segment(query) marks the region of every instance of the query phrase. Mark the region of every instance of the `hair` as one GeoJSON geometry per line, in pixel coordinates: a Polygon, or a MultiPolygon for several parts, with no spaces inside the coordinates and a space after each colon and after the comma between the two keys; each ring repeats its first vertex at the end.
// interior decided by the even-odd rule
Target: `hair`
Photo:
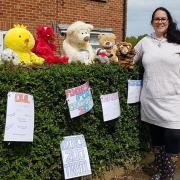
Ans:
{"type": "Polygon", "coordinates": [[[157,7],[159,8],[155,9],[152,15],[151,23],[152,23],[156,12],[160,10],[165,12],[166,13],[168,18],[169,24],[166,35],[167,41],[170,43],[175,43],[180,44],[180,31],[177,26],[177,23],[173,21],[173,19],[170,13],[166,8],[162,7],[157,7]]]}

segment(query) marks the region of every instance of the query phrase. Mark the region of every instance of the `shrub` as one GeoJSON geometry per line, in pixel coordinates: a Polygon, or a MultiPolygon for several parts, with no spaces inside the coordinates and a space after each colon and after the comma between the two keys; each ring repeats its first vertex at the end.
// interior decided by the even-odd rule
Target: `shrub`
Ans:
{"type": "Polygon", "coordinates": [[[146,138],[142,139],[141,133],[142,126],[139,120],[139,104],[127,105],[126,101],[127,95],[127,81],[129,78],[134,79],[139,79],[140,75],[139,71],[136,67],[134,71],[129,71],[114,64],[110,65],[97,64],[88,66],[78,64],[74,65],[66,64],[68,65],[57,65],[29,68],[5,66],[0,66],[0,145],[0,179],[63,179],[63,168],[60,150],[60,142],[64,136],[82,134],[85,136],[89,154],[91,166],[94,176],[105,168],[115,165],[123,165],[128,162],[138,162],[142,152],[147,148],[146,138]],[[7,93],[10,91],[21,92],[33,94],[35,102],[35,120],[34,139],[33,143],[13,142],[3,142],[3,136],[5,124],[7,93]],[[65,90],[83,84],[88,81],[92,89],[92,93],[94,102],[94,106],[92,110],[86,114],[76,118],[70,119],[68,107],[65,103],[65,90]],[[117,91],[120,93],[121,117],[108,122],[103,122],[100,100],[100,95],[115,92],[117,91]]]}
{"type": "Polygon", "coordinates": [[[134,46],[144,37],[148,35],[146,34],[142,35],[141,35],[137,37],[136,36],[126,37],[126,41],[132,44],[134,48],[134,46]]]}

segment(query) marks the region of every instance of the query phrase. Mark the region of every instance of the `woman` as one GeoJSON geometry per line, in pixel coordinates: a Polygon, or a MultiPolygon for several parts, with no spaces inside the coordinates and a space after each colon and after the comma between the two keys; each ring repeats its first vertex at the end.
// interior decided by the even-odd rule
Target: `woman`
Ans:
{"type": "Polygon", "coordinates": [[[170,180],[174,179],[174,175],[176,167],[177,156],[180,151],[180,33],[175,22],[173,22],[172,16],[168,10],[162,7],[158,7],[152,14],[151,24],[155,32],[149,36],[144,37],[135,47],[136,53],[134,60],[135,64],[139,60],[141,60],[144,68],[143,82],[143,86],[140,99],[141,103],[141,119],[149,124],[151,135],[152,142],[152,146],[154,150],[155,155],[154,168],[154,174],[151,180],[170,180]]]}

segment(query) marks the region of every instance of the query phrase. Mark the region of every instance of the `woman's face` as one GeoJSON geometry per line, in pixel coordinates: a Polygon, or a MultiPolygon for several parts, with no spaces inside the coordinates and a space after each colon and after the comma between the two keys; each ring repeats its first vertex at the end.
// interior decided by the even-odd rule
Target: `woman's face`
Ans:
{"type": "Polygon", "coordinates": [[[156,12],[153,19],[152,24],[153,27],[157,36],[160,37],[164,36],[166,34],[169,24],[168,18],[166,12],[161,10],[160,10],[156,11],[156,12]]]}

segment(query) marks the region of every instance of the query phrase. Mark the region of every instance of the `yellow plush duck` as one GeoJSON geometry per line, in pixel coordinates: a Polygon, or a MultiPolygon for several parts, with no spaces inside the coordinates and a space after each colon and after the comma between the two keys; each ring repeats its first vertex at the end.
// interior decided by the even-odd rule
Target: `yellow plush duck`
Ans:
{"type": "Polygon", "coordinates": [[[4,41],[6,48],[9,48],[16,52],[18,54],[19,60],[22,64],[26,64],[30,65],[35,64],[40,65],[44,63],[44,59],[38,56],[31,52],[31,50],[34,46],[35,42],[33,35],[26,29],[26,26],[22,25],[14,25],[14,28],[10,29],[6,34],[4,40],[4,41]]]}

